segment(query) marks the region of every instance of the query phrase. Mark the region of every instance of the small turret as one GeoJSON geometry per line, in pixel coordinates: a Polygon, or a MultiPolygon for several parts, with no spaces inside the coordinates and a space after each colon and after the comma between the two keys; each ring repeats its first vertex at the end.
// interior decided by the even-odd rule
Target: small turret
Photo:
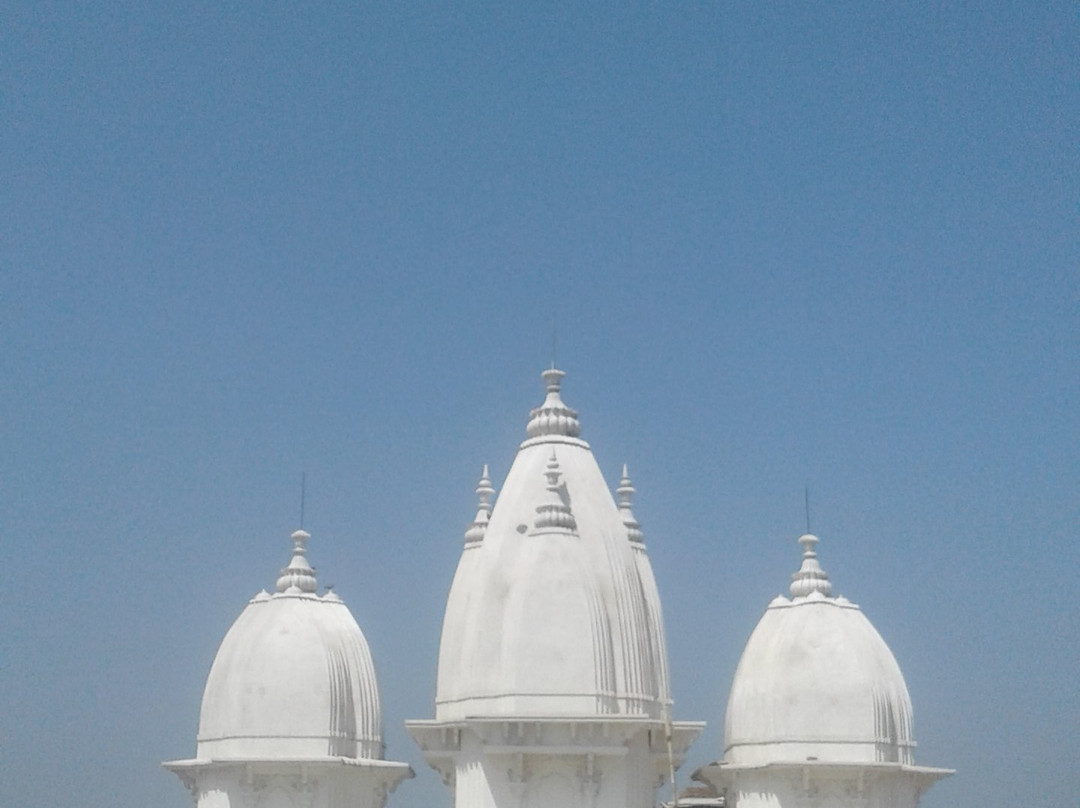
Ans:
{"type": "Polygon", "coordinates": [[[628,475],[628,466],[624,464],[622,470],[622,475],[616,492],[619,498],[619,509],[626,527],[630,541],[636,543],[643,543],[643,533],[633,513],[631,504],[635,489],[628,475]]]}
{"type": "Polygon", "coordinates": [[[465,544],[469,545],[483,540],[490,518],[492,510],[491,502],[496,492],[491,483],[488,466],[486,463],[483,467],[482,474],[476,489],[478,500],[478,509],[474,519],[465,532],[465,544]]]}

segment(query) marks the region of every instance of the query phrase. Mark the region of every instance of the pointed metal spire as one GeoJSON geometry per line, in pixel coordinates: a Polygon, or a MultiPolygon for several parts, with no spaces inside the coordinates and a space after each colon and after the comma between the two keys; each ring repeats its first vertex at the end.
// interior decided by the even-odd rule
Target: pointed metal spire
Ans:
{"type": "Polygon", "coordinates": [[[831,593],[832,588],[827,575],[818,561],[815,547],[819,540],[814,534],[806,533],[797,540],[803,549],[803,558],[800,570],[792,576],[790,591],[793,597],[804,597],[816,592],[828,597],[831,593]]]}
{"type": "Polygon", "coordinates": [[[555,450],[553,449],[545,471],[545,475],[547,479],[547,501],[536,508],[536,517],[534,523],[536,532],[558,532],[573,533],[577,528],[575,519],[569,506],[564,502],[561,492],[562,487],[560,483],[561,474],[555,450]]]}
{"type": "Polygon", "coordinates": [[[291,536],[293,543],[293,554],[288,566],[281,570],[281,574],[276,583],[277,592],[293,594],[304,592],[313,594],[317,589],[317,582],[315,571],[306,558],[306,543],[310,538],[310,534],[303,530],[297,530],[291,536]]]}
{"type": "Polygon", "coordinates": [[[632,498],[636,490],[633,486],[628,474],[627,464],[623,464],[622,474],[619,485],[616,491],[619,497],[619,508],[623,522],[626,527],[631,542],[643,543],[643,533],[638,522],[634,516],[631,505],[632,498]]]}
{"type": "Polygon", "coordinates": [[[481,477],[476,488],[476,492],[478,499],[478,508],[476,516],[465,532],[465,541],[466,545],[483,541],[492,510],[491,501],[495,494],[495,490],[490,482],[488,465],[484,464],[481,477]]]}
{"type": "Polygon", "coordinates": [[[541,373],[546,385],[546,398],[541,406],[531,410],[527,430],[528,437],[532,438],[545,435],[561,435],[571,437],[579,437],[581,429],[577,411],[569,407],[561,400],[560,387],[564,372],[553,367],[541,373]]]}

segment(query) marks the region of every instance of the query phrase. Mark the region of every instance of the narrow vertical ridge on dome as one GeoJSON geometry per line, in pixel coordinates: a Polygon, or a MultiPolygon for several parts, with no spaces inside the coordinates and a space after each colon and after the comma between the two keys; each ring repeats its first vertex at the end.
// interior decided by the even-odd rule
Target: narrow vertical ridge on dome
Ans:
{"type": "Polygon", "coordinates": [[[631,502],[636,491],[628,474],[628,467],[624,463],[619,486],[616,491],[619,497],[619,510],[630,541],[648,612],[648,634],[651,645],[654,669],[657,677],[659,698],[663,704],[670,706],[671,698],[666,639],[659,591],[644,542],[641,527],[632,511],[631,502]]]}
{"type": "MultiPolygon", "coordinates": [[[[630,545],[629,565],[624,562],[623,552],[628,548],[621,535],[617,541],[603,541],[604,551],[607,561],[614,600],[614,618],[621,641],[614,647],[616,666],[619,671],[621,710],[629,714],[660,714],[660,684],[654,650],[647,600],[636,554],[637,550],[644,550],[644,544],[630,545]]],[[[616,509],[615,516],[621,519],[616,509]]]]}
{"type": "Polygon", "coordinates": [[[491,501],[496,492],[489,477],[488,465],[484,464],[481,477],[476,488],[476,492],[478,499],[478,508],[476,516],[465,532],[465,541],[466,545],[477,543],[483,540],[492,511],[491,501]]]}
{"type": "Polygon", "coordinates": [[[818,593],[826,597],[831,594],[832,587],[827,574],[822,568],[817,558],[815,547],[819,540],[814,534],[806,533],[797,540],[803,549],[803,558],[800,570],[792,575],[792,582],[790,586],[790,591],[793,597],[803,597],[818,593]]]}
{"type": "Polygon", "coordinates": [[[329,731],[327,754],[332,756],[357,757],[357,734],[356,707],[353,695],[353,685],[349,676],[349,669],[343,647],[329,649],[327,655],[327,668],[330,700],[329,731]]]}
{"type": "MultiPolygon", "coordinates": [[[[636,610],[634,614],[635,634],[641,646],[638,653],[627,658],[626,680],[641,683],[632,690],[646,697],[646,682],[654,680],[659,684],[660,663],[657,654],[658,648],[655,635],[659,627],[656,622],[650,595],[645,589],[646,584],[642,574],[642,561],[647,562],[647,558],[642,558],[644,548],[642,531],[631,510],[630,504],[634,489],[629,478],[627,467],[624,463],[623,472],[617,492],[620,498],[619,512],[633,546],[635,562],[636,582],[642,589],[646,610],[636,610]],[[649,659],[651,672],[640,667],[641,659],[649,659]]],[[[656,697],[660,693],[648,693],[649,696],[656,697]]],[[[629,588],[635,584],[631,581],[627,581],[629,588]]]]}
{"type": "Polygon", "coordinates": [[[294,532],[291,536],[293,543],[293,555],[288,565],[281,570],[281,574],[276,583],[276,589],[278,593],[296,594],[301,593],[314,593],[317,589],[317,582],[315,571],[306,558],[306,543],[311,538],[310,534],[301,529],[294,532]]]}
{"type": "Polygon", "coordinates": [[[616,697],[617,683],[614,664],[614,656],[610,626],[600,592],[596,587],[589,590],[587,599],[593,644],[594,674],[594,686],[597,694],[595,709],[599,715],[616,713],[618,709],[616,697]]]}

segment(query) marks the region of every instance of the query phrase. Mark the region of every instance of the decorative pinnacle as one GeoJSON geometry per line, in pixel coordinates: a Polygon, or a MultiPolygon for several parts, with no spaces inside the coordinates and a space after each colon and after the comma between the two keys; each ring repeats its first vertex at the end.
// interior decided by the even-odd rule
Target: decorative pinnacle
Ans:
{"type": "Polygon", "coordinates": [[[628,475],[627,465],[623,464],[622,473],[619,485],[616,491],[619,497],[619,508],[623,522],[627,529],[630,541],[637,543],[643,543],[643,533],[632,511],[631,503],[635,490],[628,475]]]}
{"type": "Polygon", "coordinates": [[[561,474],[556,454],[553,448],[545,473],[548,483],[546,489],[548,493],[547,501],[536,508],[536,516],[534,525],[537,532],[560,532],[573,533],[576,529],[576,521],[569,506],[565,503],[561,494],[560,478],[561,474]]]}
{"type": "Polygon", "coordinates": [[[495,492],[489,477],[488,465],[485,464],[476,489],[478,500],[478,508],[476,516],[467,529],[465,535],[465,544],[472,544],[483,540],[492,511],[491,502],[495,492]]]}
{"type": "Polygon", "coordinates": [[[310,538],[310,534],[303,530],[297,530],[291,536],[294,545],[292,557],[287,567],[281,570],[281,574],[276,583],[277,592],[290,594],[305,593],[314,593],[317,589],[317,582],[315,571],[306,558],[306,543],[310,538]]]}
{"type": "Polygon", "coordinates": [[[793,597],[804,597],[816,592],[826,596],[831,594],[832,588],[827,575],[818,561],[815,547],[819,540],[814,534],[806,533],[797,540],[803,549],[803,558],[800,570],[792,576],[790,591],[793,597]]]}
{"type": "Polygon", "coordinates": [[[527,434],[529,438],[547,435],[561,435],[571,437],[578,437],[581,429],[577,411],[565,405],[560,396],[561,379],[566,373],[553,367],[542,372],[546,385],[546,398],[541,406],[530,411],[530,419],[527,425],[527,434]]]}
{"type": "Polygon", "coordinates": [[[478,483],[476,490],[480,506],[488,511],[489,516],[491,509],[491,501],[496,492],[491,483],[488,464],[484,464],[481,477],[478,483]]]}

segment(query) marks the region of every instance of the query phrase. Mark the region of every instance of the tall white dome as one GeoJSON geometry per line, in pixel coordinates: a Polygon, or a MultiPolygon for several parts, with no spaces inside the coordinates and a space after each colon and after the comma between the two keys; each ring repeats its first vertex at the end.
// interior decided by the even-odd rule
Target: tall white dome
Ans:
{"type": "Polygon", "coordinates": [[[440,650],[435,716],[441,720],[481,715],[660,715],[668,697],[658,597],[650,574],[651,592],[646,593],[625,522],[586,442],[581,439],[577,413],[562,402],[560,392],[561,370],[545,371],[547,399],[531,413],[526,434],[493,509],[481,507],[482,533],[473,525],[449,595],[440,650]],[[650,609],[650,594],[657,602],[650,609]]]}
{"type": "Polygon", "coordinates": [[[560,399],[561,370],[544,371],[547,399],[530,413],[526,434],[496,502],[486,466],[477,489],[481,504],[466,532],[464,546],[447,602],[439,657],[435,720],[406,722],[426,759],[454,791],[455,804],[472,808],[512,808],[559,805],[563,808],[653,808],[657,788],[672,776],[703,724],[672,721],[660,598],[640,529],[629,504],[634,490],[624,468],[617,506],[587,443],[581,440],[579,416],[560,399]]]}

